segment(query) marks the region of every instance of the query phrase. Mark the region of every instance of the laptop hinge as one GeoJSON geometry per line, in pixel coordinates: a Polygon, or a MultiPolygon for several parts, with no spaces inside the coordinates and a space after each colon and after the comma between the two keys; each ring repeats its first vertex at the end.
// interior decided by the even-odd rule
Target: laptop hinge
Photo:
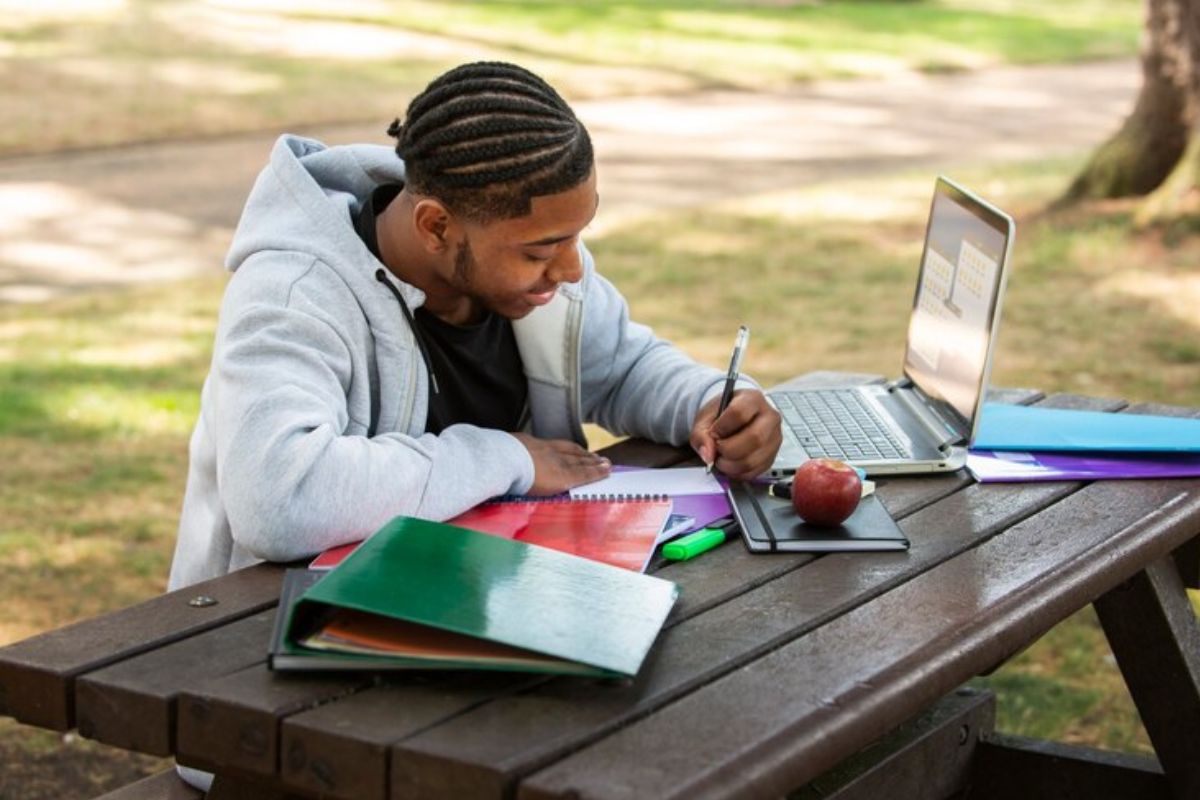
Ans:
{"type": "Polygon", "coordinates": [[[937,403],[933,401],[907,378],[890,383],[888,389],[912,412],[914,416],[930,433],[932,439],[938,443],[938,448],[944,450],[954,445],[966,443],[967,436],[963,433],[959,424],[936,410],[937,403]],[[897,389],[906,389],[910,391],[894,391],[897,389]],[[917,397],[925,401],[918,403],[917,397]]]}

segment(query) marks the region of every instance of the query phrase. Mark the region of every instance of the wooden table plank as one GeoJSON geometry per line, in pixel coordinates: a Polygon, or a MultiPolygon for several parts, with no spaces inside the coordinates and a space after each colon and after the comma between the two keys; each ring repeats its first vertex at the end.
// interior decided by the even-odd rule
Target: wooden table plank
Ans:
{"type": "Polygon", "coordinates": [[[1058,800],[1168,800],[1170,787],[1155,759],[1109,750],[1101,750],[993,733],[978,744],[971,789],[962,800],[1011,800],[1015,798],[1054,798],[1058,800]]]}
{"type": "Polygon", "coordinates": [[[373,683],[376,679],[372,673],[286,674],[269,671],[265,661],[240,671],[209,680],[180,694],[178,700],[176,758],[184,765],[212,771],[222,767],[230,767],[253,776],[275,776],[279,768],[278,725],[283,717],[353,693],[373,683]]]}
{"type": "Polygon", "coordinates": [[[915,718],[788,796],[788,800],[879,800],[883,798],[902,798],[906,800],[943,800],[963,797],[970,785],[971,771],[980,739],[994,731],[995,698],[993,693],[964,687],[952,693],[915,718]]]}
{"type": "Polygon", "coordinates": [[[137,605],[51,631],[0,649],[0,714],[11,716],[24,723],[57,730],[74,728],[74,683],[76,676],[276,605],[283,573],[281,566],[263,564],[148,600],[137,605]],[[217,603],[201,607],[190,606],[188,600],[198,596],[212,597],[217,603]]]}
{"type": "Polygon", "coordinates": [[[1190,538],[1200,511],[1200,481],[1112,481],[1085,487],[1038,514],[900,586],[879,601],[865,604],[531,777],[520,786],[520,798],[589,797],[723,798],[777,796],[808,781],[902,722],[975,673],[1019,650],[1061,619],[1190,538]]]}
{"type": "Polygon", "coordinates": [[[154,755],[166,756],[174,752],[176,699],[181,691],[214,677],[238,671],[263,660],[276,614],[275,609],[270,609],[78,677],[76,689],[77,724],[81,735],[111,745],[154,755]]]}
{"type": "Polygon", "coordinates": [[[416,673],[389,677],[383,685],[289,717],[283,722],[281,736],[281,775],[288,786],[330,798],[348,798],[352,800],[382,800],[387,797],[389,748],[392,742],[467,711],[485,701],[529,687],[544,679],[526,674],[486,672],[456,672],[438,675],[416,673]]]}

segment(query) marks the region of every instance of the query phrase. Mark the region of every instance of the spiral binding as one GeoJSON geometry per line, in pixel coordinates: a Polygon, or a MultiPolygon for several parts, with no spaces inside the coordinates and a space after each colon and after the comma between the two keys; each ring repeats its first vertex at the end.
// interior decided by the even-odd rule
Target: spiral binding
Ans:
{"type": "Polygon", "coordinates": [[[548,502],[571,503],[596,502],[614,502],[653,501],[670,500],[669,495],[656,493],[642,494],[627,493],[629,494],[607,494],[595,495],[587,497],[573,498],[568,495],[557,495],[541,497],[537,497],[518,495],[504,495],[492,498],[486,503],[548,502]]]}

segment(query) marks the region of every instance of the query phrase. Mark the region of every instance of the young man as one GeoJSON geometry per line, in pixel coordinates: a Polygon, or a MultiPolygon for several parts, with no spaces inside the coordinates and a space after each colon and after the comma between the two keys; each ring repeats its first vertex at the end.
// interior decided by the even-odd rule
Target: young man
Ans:
{"type": "Polygon", "coordinates": [[[769,467],[781,441],[778,415],[749,381],[717,419],[724,374],[695,363],[628,317],[626,302],[598,272],[579,237],[596,212],[598,199],[591,140],[566,103],[543,80],[512,64],[482,63],[457,67],[431,83],[389,130],[398,146],[334,147],[291,136],[281,137],[250,194],[226,263],[233,273],[222,304],[212,363],[190,447],[190,470],[169,587],[179,588],[261,560],[289,561],[364,537],[398,514],[445,520],[492,496],[508,493],[550,494],[606,476],[610,464],[583,447],[582,422],[677,445],[689,442],[701,457],[732,477],[750,478],[769,467]]]}

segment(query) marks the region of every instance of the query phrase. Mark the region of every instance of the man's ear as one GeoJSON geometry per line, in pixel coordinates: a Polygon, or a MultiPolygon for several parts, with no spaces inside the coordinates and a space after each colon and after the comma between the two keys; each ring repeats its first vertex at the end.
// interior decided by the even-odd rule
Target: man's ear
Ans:
{"type": "Polygon", "coordinates": [[[421,198],[415,205],[413,211],[414,226],[418,238],[424,247],[431,253],[444,253],[448,246],[448,230],[451,224],[452,216],[448,209],[436,199],[428,198],[421,198]]]}

